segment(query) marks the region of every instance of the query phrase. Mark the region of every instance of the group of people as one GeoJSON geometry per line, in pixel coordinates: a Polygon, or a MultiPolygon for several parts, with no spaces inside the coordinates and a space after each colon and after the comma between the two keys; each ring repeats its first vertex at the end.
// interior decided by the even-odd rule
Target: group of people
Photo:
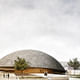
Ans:
{"type": "Polygon", "coordinates": [[[8,80],[10,76],[8,72],[8,74],[3,73],[3,78],[8,78],[8,80]]]}

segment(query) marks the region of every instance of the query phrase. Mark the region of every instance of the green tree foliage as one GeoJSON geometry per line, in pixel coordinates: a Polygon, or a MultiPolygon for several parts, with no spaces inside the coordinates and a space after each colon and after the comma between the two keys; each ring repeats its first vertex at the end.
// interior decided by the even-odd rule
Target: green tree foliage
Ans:
{"type": "Polygon", "coordinates": [[[22,70],[22,71],[29,67],[29,63],[27,62],[26,61],[24,58],[19,58],[18,56],[16,61],[15,59],[15,65],[14,63],[15,70],[22,70]]]}
{"type": "Polygon", "coordinates": [[[68,64],[68,65],[74,69],[75,70],[79,68],[80,66],[80,64],[77,58],[73,58],[75,59],[69,61],[68,64]]]}

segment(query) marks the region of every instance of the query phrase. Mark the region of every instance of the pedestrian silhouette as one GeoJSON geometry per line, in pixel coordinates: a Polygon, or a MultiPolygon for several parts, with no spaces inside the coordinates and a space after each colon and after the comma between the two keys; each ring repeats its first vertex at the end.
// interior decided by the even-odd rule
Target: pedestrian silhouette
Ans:
{"type": "Polygon", "coordinates": [[[9,78],[9,72],[7,76],[8,76],[8,80],[9,78]]]}
{"type": "Polygon", "coordinates": [[[48,73],[46,72],[44,72],[44,76],[47,76],[48,73]]]}
{"type": "Polygon", "coordinates": [[[5,74],[3,74],[3,78],[5,78],[5,74]]]}

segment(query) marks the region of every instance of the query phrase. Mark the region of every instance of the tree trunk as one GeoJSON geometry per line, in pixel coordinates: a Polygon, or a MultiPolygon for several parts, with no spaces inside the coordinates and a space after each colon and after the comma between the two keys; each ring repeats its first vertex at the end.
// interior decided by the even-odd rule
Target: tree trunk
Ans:
{"type": "Polygon", "coordinates": [[[21,70],[21,73],[23,79],[23,70],[21,70]]]}
{"type": "Polygon", "coordinates": [[[74,70],[74,76],[75,74],[75,68],[74,70]]]}

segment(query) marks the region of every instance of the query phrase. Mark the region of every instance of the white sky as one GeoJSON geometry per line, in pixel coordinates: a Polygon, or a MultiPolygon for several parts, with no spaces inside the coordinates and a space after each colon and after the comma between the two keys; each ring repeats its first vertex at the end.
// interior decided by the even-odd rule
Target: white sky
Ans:
{"type": "Polygon", "coordinates": [[[80,58],[80,21],[80,0],[0,0],[0,58],[1,58],[6,55],[17,50],[29,49],[33,49],[42,51],[47,53],[51,55],[57,59],[59,61],[67,61],[72,58],[76,58],[74,57],[80,58]]]}

